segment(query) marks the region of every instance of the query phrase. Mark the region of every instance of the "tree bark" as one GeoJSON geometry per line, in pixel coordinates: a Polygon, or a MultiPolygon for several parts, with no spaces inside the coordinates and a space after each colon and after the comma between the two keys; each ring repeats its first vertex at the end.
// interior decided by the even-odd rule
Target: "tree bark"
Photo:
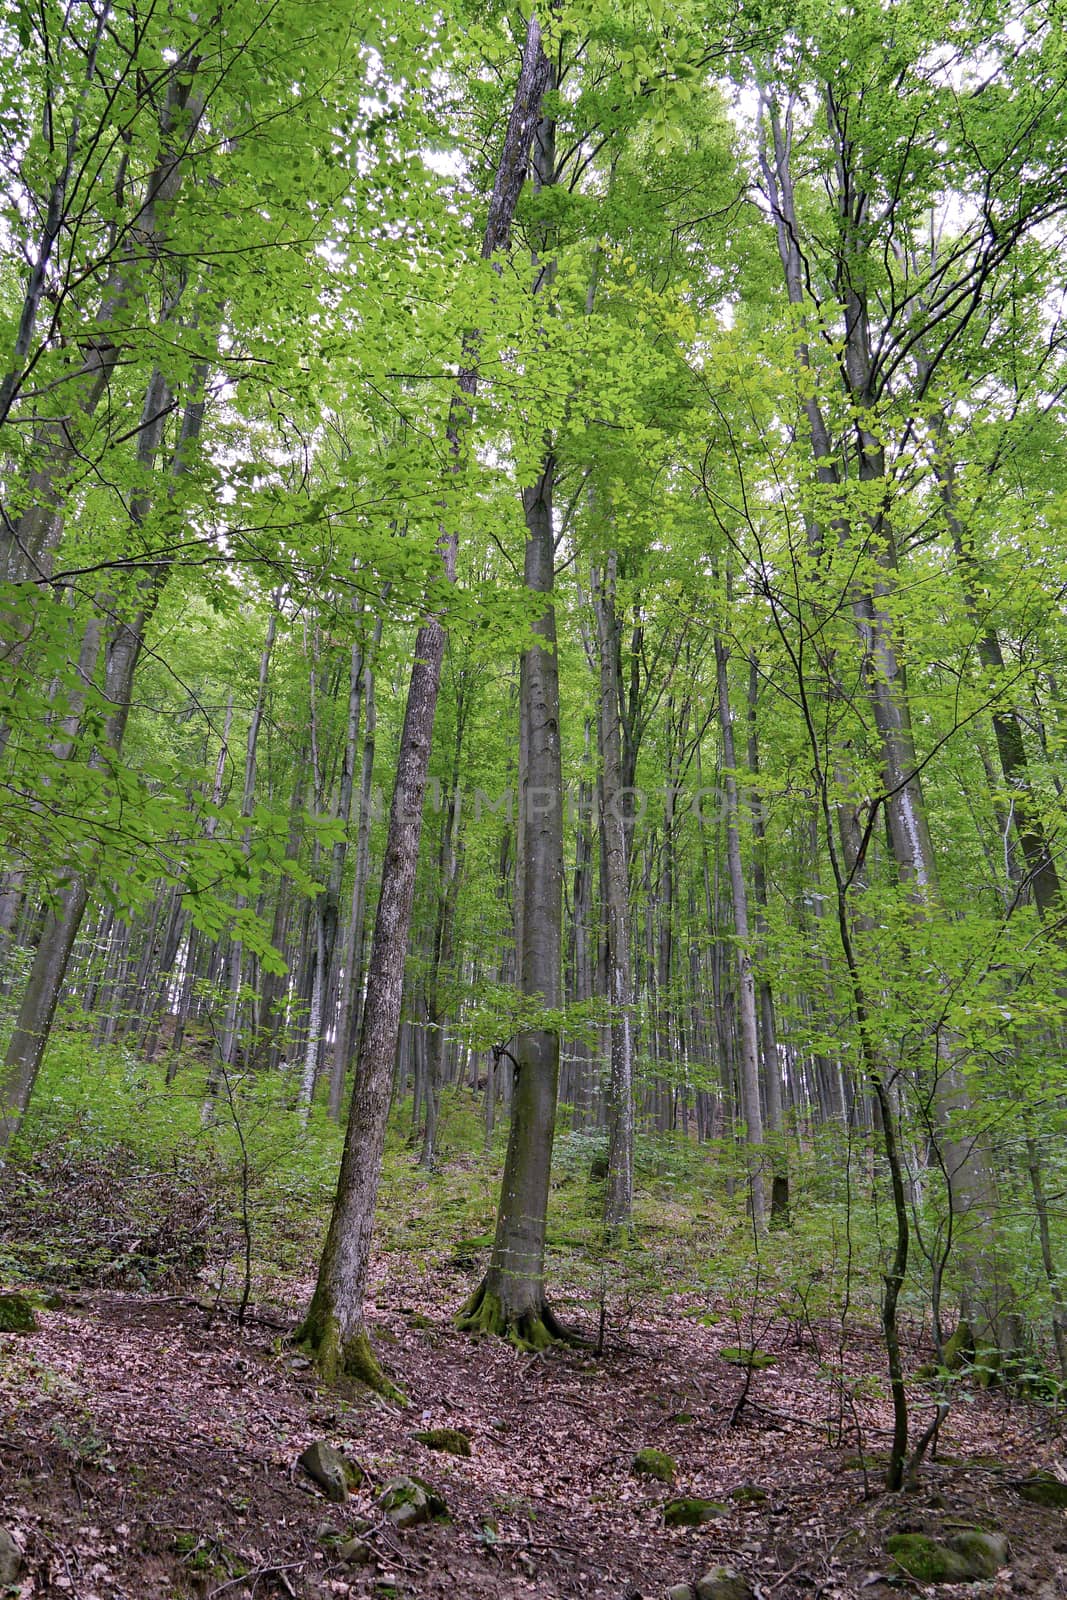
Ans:
{"type": "MultiPolygon", "coordinates": [[[[399,1024],[405,960],[421,828],[422,807],[446,634],[440,618],[430,617],[419,630],[404,717],[369,968],[356,1078],[335,1200],[312,1301],[298,1336],[311,1350],[320,1369],[327,1377],[345,1371],[381,1389],[391,1388],[373,1354],[364,1324],[363,1304],[399,1024]]],[[[486,260],[506,246],[549,73],[536,14],[528,22],[523,58],[490,204],[482,254],[486,260]]],[[[464,341],[468,357],[448,413],[447,436],[455,470],[462,468],[462,441],[477,383],[476,334],[464,341]]],[[[454,581],[457,539],[454,531],[442,534],[441,557],[446,579],[454,581]]]]}
{"type": "Polygon", "coordinates": [[[726,847],[734,927],[740,1033],[740,1094],[748,1156],[749,1188],[753,1225],[759,1233],[766,1228],[766,1207],[763,1168],[763,1123],[759,1087],[760,1074],[756,990],[752,961],[747,890],[741,852],[735,745],[729,692],[728,653],[718,632],[714,641],[720,728],[723,746],[726,847]]]}
{"type": "MultiPolygon", "coordinates": [[[[511,1120],[493,1249],[486,1277],[468,1301],[460,1319],[462,1329],[503,1334],[523,1348],[543,1348],[563,1335],[545,1297],[544,1268],[549,1185],[559,1073],[559,1023],[546,1022],[545,1027],[524,1029],[516,1041],[511,1120]]],[[[550,597],[534,629],[542,641],[523,653],[520,676],[521,759],[519,791],[523,854],[520,980],[521,994],[557,1011],[561,997],[562,898],[562,777],[559,716],[559,688],[554,607],[550,597]]],[[[532,594],[549,597],[553,594],[555,541],[551,514],[555,460],[548,453],[537,481],[523,496],[527,525],[525,582],[532,594]]]]}
{"type": "Polygon", "coordinates": [[[622,757],[619,629],[615,603],[617,556],[609,554],[603,573],[593,581],[599,664],[598,739],[601,768],[600,786],[607,944],[608,997],[611,1007],[610,1073],[608,1103],[609,1144],[604,1209],[604,1224],[611,1234],[629,1228],[632,1222],[634,1137],[634,1028],[629,897],[629,857],[624,816],[627,798],[622,757]]]}

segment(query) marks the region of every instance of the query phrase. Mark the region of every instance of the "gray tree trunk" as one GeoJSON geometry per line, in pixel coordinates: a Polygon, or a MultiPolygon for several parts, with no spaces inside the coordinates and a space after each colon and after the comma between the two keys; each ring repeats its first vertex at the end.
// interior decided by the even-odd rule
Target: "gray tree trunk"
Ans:
{"type": "Polygon", "coordinates": [[[609,1147],[604,1209],[605,1226],[612,1231],[628,1228],[632,1222],[634,1134],[634,1028],[629,897],[629,857],[625,819],[627,800],[622,755],[619,631],[615,605],[616,556],[609,554],[603,574],[593,580],[599,662],[598,741],[601,766],[600,786],[607,944],[608,996],[611,1007],[610,1073],[608,1103],[609,1147]]]}
{"type": "MultiPolygon", "coordinates": [[[[380,1388],[389,1388],[369,1345],[364,1323],[363,1305],[400,1017],[404,970],[433,727],[445,642],[443,622],[432,616],[418,632],[402,730],[370,960],[355,1083],[335,1200],[312,1302],[298,1336],[310,1347],[324,1375],[346,1370],[380,1388]]],[[[482,254],[486,260],[506,246],[549,73],[536,14],[528,22],[523,58],[490,204],[482,254]]],[[[464,341],[468,357],[449,411],[447,437],[456,469],[462,466],[462,438],[476,386],[476,334],[464,341]]],[[[442,534],[441,555],[446,579],[455,580],[456,533],[442,534]]]]}
{"type": "MultiPolygon", "coordinates": [[[[548,1024],[522,1031],[516,1040],[510,1128],[493,1249],[486,1277],[466,1305],[460,1325],[468,1329],[504,1333],[531,1349],[543,1347],[562,1334],[545,1298],[544,1268],[549,1186],[559,1072],[559,1028],[548,1024]]],[[[542,641],[523,653],[520,676],[521,759],[519,789],[523,865],[520,961],[520,991],[549,1009],[558,1010],[561,1000],[562,910],[562,777],[559,716],[559,688],[554,609],[550,597],[534,628],[542,641]]],[[[527,530],[525,582],[532,594],[552,597],[555,545],[552,515],[554,461],[549,453],[535,485],[523,493],[527,530]]]]}
{"type": "Polygon", "coordinates": [[[763,1167],[763,1122],[760,1095],[760,1070],[756,991],[749,923],[748,896],[741,852],[735,745],[729,692],[728,653],[718,632],[714,641],[717,675],[717,694],[724,766],[723,781],[727,863],[733,913],[740,1035],[739,1089],[749,1155],[747,1160],[753,1225],[760,1233],[766,1227],[766,1206],[763,1167]]]}
{"type": "MultiPolygon", "coordinates": [[[[353,1039],[358,1038],[362,988],[365,909],[368,878],[373,775],[376,733],[376,712],[373,663],[368,660],[363,673],[364,729],[355,858],[352,889],[341,962],[342,968],[338,999],[336,1035],[330,1081],[329,1112],[334,1121],[340,1121],[346,1076],[353,1039]]],[[[375,654],[381,639],[382,620],[379,616],[375,625],[372,648],[375,654]]]]}

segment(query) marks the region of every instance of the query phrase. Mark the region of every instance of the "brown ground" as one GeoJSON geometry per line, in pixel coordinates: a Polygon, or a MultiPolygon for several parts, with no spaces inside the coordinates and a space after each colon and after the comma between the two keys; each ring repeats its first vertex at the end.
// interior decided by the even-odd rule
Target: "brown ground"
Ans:
{"type": "MultiPolygon", "coordinates": [[[[1059,1417],[996,1394],[968,1395],[954,1406],[919,1492],[889,1500],[857,1466],[856,1423],[869,1453],[885,1449],[888,1411],[882,1400],[855,1398],[839,1437],[842,1385],[828,1378],[808,1338],[800,1348],[784,1323],[759,1339],[779,1364],[754,1376],[749,1404],[730,1426],[743,1375],[718,1357],[724,1334],[659,1307],[655,1318],[632,1320],[599,1360],[578,1350],[536,1357],[455,1333],[449,1320],[467,1284],[456,1274],[429,1278],[412,1264],[381,1281],[374,1321],[380,1352],[411,1400],[406,1409],[322,1388],[284,1341],[285,1313],[238,1328],[186,1299],[91,1291],[42,1316],[37,1334],[0,1337],[0,1518],[27,1554],[19,1594],[85,1600],[174,1600],[184,1596],[397,1597],[574,1597],[663,1600],[667,1588],[724,1561],[745,1573],[761,1600],[922,1593],[914,1583],[888,1588],[882,1541],[889,1528],[919,1528],[928,1516],[958,1516],[1002,1527],[1011,1541],[1011,1564],[992,1582],[937,1589],[938,1595],[1067,1597],[1067,1513],[1028,1507],[1011,1482],[1034,1465],[1056,1466],[1065,1450],[1059,1417]],[[399,1472],[416,1472],[445,1495],[451,1519],[398,1536],[376,1512],[374,1487],[365,1486],[340,1508],[327,1503],[295,1464],[299,1453],[323,1437],[355,1459],[376,1485],[399,1472]],[[742,1484],[766,1490],[767,1500],[731,1503],[727,1514],[698,1530],[665,1530],[661,1507],[673,1491],[724,1500],[742,1484]],[[678,1464],[677,1490],[631,1475],[634,1452],[647,1444],[671,1452],[678,1464]],[[412,1430],[447,1425],[467,1430],[474,1444],[469,1461],[430,1451],[412,1439],[412,1430]],[[372,1519],[373,1567],[346,1566],[327,1535],[349,1535],[358,1516],[372,1519]]],[[[846,1361],[851,1392],[884,1367],[876,1340],[853,1337],[846,1361]]],[[[930,1397],[916,1388],[915,1415],[929,1414],[930,1397]]]]}

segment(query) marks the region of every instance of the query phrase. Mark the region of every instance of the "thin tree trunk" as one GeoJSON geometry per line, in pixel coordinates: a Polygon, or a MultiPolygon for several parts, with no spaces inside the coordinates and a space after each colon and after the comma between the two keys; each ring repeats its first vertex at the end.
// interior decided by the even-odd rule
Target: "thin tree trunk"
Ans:
{"type": "Polygon", "coordinates": [[[763,1086],[766,1109],[766,1126],[773,1139],[771,1213],[772,1221],[782,1222],[788,1219],[789,1197],[788,1161],[785,1148],[781,1077],[773,992],[767,968],[768,954],[767,920],[768,898],[766,867],[766,820],[763,799],[758,787],[759,749],[757,732],[758,668],[754,655],[749,662],[748,697],[748,767],[750,776],[749,801],[753,833],[753,858],[752,881],[755,908],[753,922],[757,941],[760,970],[757,982],[763,1086]]]}
{"type": "Polygon", "coordinates": [[[604,876],[607,935],[608,996],[611,1007],[611,1048],[608,1106],[609,1138],[608,1167],[604,1205],[604,1225],[612,1233],[632,1225],[634,1132],[634,1030],[632,974],[631,970],[628,856],[624,812],[627,797],[622,762],[620,657],[615,595],[617,556],[609,554],[603,574],[593,582],[599,660],[598,741],[601,766],[601,826],[604,843],[604,876]]]}
{"type": "MultiPolygon", "coordinates": [[[[250,819],[255,798],[259,736],[265,710],[270,663],[276,636],[281,590],[271,597],[271,609],[264,643],[260,657],[256,699],[248,730],[242,800],[242,816],[250,819]]],[[[231,942],[228,958],[227,1006],[219,1048],[219,1065],[223,1075],[234,1064],[239,1034],[240,999],[243,976],[243,949],[241,941],[235,938],[231,942]]],[[[247,856],[250,845],[250,833],[246,828],[243,848],[247,856]]],[[[243,909],[247,904],[246,896],[238,896],[237,909],[243,909]]]]}
{"type": "MultiPolygon", "coordinates": [[[[849,263],[842,271],[845,347],[841,367],[847,399],[855,414],[853,451],[858,482],[879,493],[878,507],[864,516],[865,554],[878,565],[875,580],[850,587],[848,599],[861,645],[864,687],[880,746],[885,814],[898,877],[908,890],[916,918],[934,920],[942,915],[934,856],[921,786],[904,671],[894,622],[897,575],[893,532],[885,507],[887,495],[884,450],[872,429],[873,380],[868,309],[855,268],[866,249],[850,212],[839,217],[843,250],[849,263]]],[[[954,1041],[939,1027],[935,1035],[932,1085],[937,1137],[957,1228],[963,1284],[961,1308],[982,1346],[1002,1349],[1012,1340],[997,1284],[996,1196],[983,1139],[973,1125],[973,1109],[954,1041]]],[[[798,231],[793,194],[789,142],[776,115],[771,114],[774,160],[762,154],[789,297],[798,306],[805,302],[803,282],[798,277],[798,231]]],[[[805,401],[819,481],[844,486],[814,387],[805,401]]],[[[839,204],[850,184],[862,187],[850,169],[851,148],[831,106],[830,118],[837,145],[839,204]]],[[[845,516],[835,528],[843,542],[851,537],[853,529],[845,516]]],[[[874,814],[863,835],[863,847],[870,840],[874,814]]]]}
{"type": "MultiPolygon", "coordinates": [[[[342,971],[338,1005],[338,1017],[330,1084],[329,1112],[334,1121],[340,1121],[344,1095],[344,1086],[353,1039],[358,1037],[362,978],[365,912],[368,877],[373,774],[376,732],[376,713],[373,665],[368,661],[363,674],[364,729],[355,864],[349,914],[342,958],[342,971]]],[[[383,620],[379,617],[375,625],[373,647],[375,654],[380,643],[383,620]]]]}
{"type": "Polygon", "coordinates": [[[748,1169],[753,1225],[759,1233],[767,1226],[763,1168],[763,1122],[759,1088],[760,1070],[755,977],[753,972],[748,907],[748,897],[741,853],[735,746],[729,692],[728,655],[720,635],[716,633],[714,643],[717,674],[717,693],[724,762],[723,778],[725,809],[727,861],[734,925],[740,1033],[740,1095],[745,1124],[745,1139],[749,1148],[748,1169]]]}
{"type": "MultiPolygon", "coordinates": [[[[48,1039],[73,946],[89,896],[90,885],[82,874],[61,895],[58,908],[48,915],[0,1075],[0,1160],[14,1138],[30,1097],[48,1039]]],[[[114,756],[120,754],[133,690],[134,675],[145,631],[165,586],[170,564],[162,563],[136,585],[135,596],[138,609],[132,621],[113,621],[104,653],[104,694],[112,710],[105,725],[104,743],[114,756]]],[[[138,462],[146,473],[152,469],[162,440],[165,381],[157,371],[149,382],[138,440],[138,462]]],[[[202,393],[206,372],[201,368],[194,374],[192,394],[186,406],[181,433],[171,466],[172,482],[186,470],[202,426],[204,411],[202,393]]],[[[151,505],[146,494],[133,501],[130,514],[135,525],[142,524],[151,505]]]]}

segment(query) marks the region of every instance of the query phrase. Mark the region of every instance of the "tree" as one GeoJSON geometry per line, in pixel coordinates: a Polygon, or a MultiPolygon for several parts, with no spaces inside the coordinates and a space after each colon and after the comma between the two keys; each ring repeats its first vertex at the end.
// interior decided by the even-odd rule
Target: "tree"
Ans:
{"type": "MultiPolygon", "coordinates": [[[[395,779],[369,969],[354,1089],[335,1201],[312,1302],[298,1334],[327,1376],[345,1370],[379,1388],[389,1387],[370,1348],[364,1324],[363,1305],[393,1063],[396,1051],[405,959],[421,827],[422,808],[445,641],[444,621],[433,615],[424,622],[417,637],[395,779]]],[[[522,60],[492,193],[481,251],[486,261],[506,247],[549,72],[536,14],[528,22],[522,60]]],[[[455,469],[462,464],[462,438],[477,385],[477,333],[467,337],[457,394],[450,406],[446,433],[455,469]]],[[[450,530],[441,536],[441,559],[446,579],[454,580],[458,535],[450,530]]]]}

